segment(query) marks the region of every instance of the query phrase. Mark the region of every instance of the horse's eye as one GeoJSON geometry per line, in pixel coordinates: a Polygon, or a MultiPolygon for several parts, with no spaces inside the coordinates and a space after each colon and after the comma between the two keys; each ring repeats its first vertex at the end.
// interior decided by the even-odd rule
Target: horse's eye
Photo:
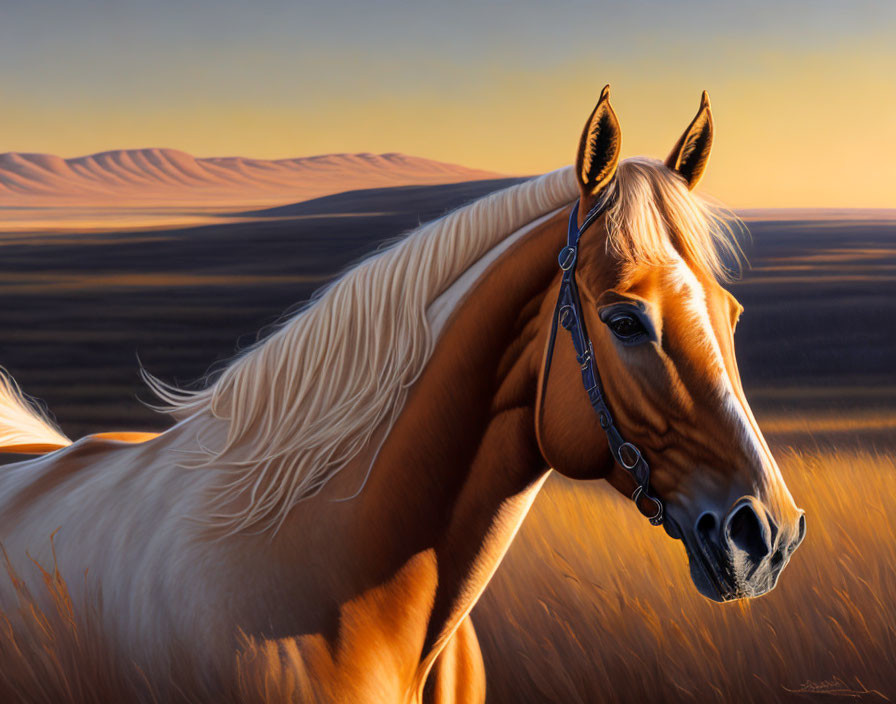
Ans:
{"type": "Polygon", "coordinates": [[[623,342],[630,343],[637,342],[647,338],[648,333],[640,319],[634,315],[626,313],[620,313],[607,320],[607,324],[615,335],[623,342]]]}

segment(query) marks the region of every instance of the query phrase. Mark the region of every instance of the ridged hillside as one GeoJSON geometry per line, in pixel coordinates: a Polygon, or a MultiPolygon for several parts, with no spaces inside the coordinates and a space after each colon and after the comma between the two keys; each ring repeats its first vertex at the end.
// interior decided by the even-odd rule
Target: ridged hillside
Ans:
{"type": "Polygon", "coordinates": [[[11,152],[0,155],[0,204],[8,206],[51,205],[151,205],[276,203],[301,200],[353,189],[401,185],[450,183],[495,177],[493,173],[401,154],[337,154],[290,159],[268,160],[234,157],[198,158],[173,149],[137,149],[109,151],[65,160],[55,155],[11,152]]]}

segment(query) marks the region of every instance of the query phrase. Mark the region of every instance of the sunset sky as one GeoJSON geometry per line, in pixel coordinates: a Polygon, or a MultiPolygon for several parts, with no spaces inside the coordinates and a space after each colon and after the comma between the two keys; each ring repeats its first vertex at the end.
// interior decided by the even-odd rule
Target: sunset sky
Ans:
{"type": "Polygon", "coordinates": [[[292,157],[335,152],[401,152],[513,174],[534,174],[572,163],[580,130],[604,83],[612,83],[612,100],[622,124],[624,155],[664,156],[697,109],[701,89],[709,90],[716,120],[716,144],[703,190],[735,207],[896,207],[896,2],[755,0],[747,2],[633,0],[629,2],[561,1],[381,1],[195,0],[179,2],[37,0],[0,4],[0,151],[50,152],[69,157],[116,148],[171,147],[202,156],[292,157]]]}

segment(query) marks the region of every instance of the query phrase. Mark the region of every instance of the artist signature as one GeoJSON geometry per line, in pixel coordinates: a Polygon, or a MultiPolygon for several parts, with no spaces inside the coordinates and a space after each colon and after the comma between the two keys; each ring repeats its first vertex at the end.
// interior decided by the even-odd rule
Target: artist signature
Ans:
{"type": "Polygon", "coordinates": [[[785,691],[801,695],[850,698],[855,700],[859,700],[868,697],[884,701],[890,701],[889,697],[877,690],[867,688],[857,678],[854,685],[849,685],[838,676],[831,679],[818,681],[807,680],[797,688],[782,687],[785,691]]]}

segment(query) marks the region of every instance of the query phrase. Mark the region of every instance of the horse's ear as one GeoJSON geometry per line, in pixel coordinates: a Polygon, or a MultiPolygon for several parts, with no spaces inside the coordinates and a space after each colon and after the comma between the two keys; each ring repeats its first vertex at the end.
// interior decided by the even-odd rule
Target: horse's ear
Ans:
{"type": "Polygon", "coordinates": [[[690,190],[694,188],[702,176],[706,168],[713,140],[713,122],[710,103],[707,92],[703,91],[700,107],[695,117],[671,151],[665,162],[667,167],[683,176],[690,190]]]}
{"type": "Polygon", "coordinates": [[[581,192],[584,197],[596,196],[613,178],[618,164],[621,144],[621,133],[617,117],[609,102],[609,84],[603,88],[599,100],[584,128],[580,141],[576,165],[577,178],[581,192]]]}

